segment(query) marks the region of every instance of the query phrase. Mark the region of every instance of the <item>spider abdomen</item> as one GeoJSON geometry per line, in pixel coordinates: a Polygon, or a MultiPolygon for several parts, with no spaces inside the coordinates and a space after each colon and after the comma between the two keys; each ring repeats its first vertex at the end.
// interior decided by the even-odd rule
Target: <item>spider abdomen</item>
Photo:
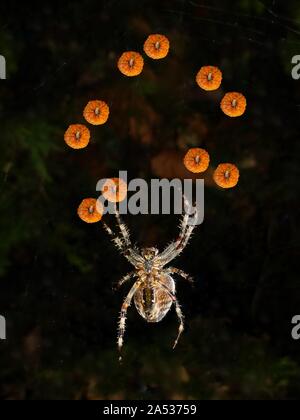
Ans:
{"type": "Polygon", "coordinates": [[[175,292],[175,283],[171,276],[164,274],[160,275],[148,282],[144,281],[134,295],[134,303],[139,314],[148,322],[158,322],[162,320],[170,309],[173,302],[172,296],[175,292]]]}

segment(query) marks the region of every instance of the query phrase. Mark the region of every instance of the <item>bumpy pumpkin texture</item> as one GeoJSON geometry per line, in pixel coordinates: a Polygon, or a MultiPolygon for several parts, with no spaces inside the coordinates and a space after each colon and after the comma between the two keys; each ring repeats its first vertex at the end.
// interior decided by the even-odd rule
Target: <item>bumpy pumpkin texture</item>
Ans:
{"type": "Polygon", "coordinates": [[[78,208],[77,213],[81,220],[82,220],[87,223],[94,223],[98,222],[102,219],[103,211],[103,207],[100,202],[93,198],[87,198],[82,201],[78,208]]]}
{"type": "Polygon", "coordinates": [[[107,122],[109,115],[109,107],[104,101],[100,100],[92,100],[94,101],[89,101],[84,110],[83,115],[87,122],[88,122],[93,125],[101,125],[107,122]]]}
{"type": "Polygon", "coordinates": [[[223,188],[232,188],[236,186],[239,180],[239,171],[237,167],[233,164],[229,163],[222,163],[224,164],[219,164],[214,173],[213,178],[217,185],[223,188]]]}
{"type": "Polygon", "coordinates": [[[81,124],[74,124],[69,126],[64,135],[64,139],[67,145],[72,148],[75,149],[80,149],[85,148],[88,144],[90,140],[90,133],[89,129],[85,126],[81,124]]]}
{"type": "Polygon", "coordinates": [[[203,66],[199,71],[196,76],[196,81],[200,88],[205,89],[203,90],[210,91],[216,90],[220,87],[222,80],[222,73],[219,68],[218,68],[214,66],[203,66]]]}
{"type": "Polygon", "coordinates": [[[201,148],[193,148],[189,149],[184,158],[184,164],[185,166],[190,172],[195,173],[200,173],[206,171],[209,165],[210,159],[209,155],[207,151],[201,148]]]}
{"type": "Polygon", "coordinates": [[[125,181],[120,178],[111,178],[106,181],[102,189],[102,194],[104,198],[111,202],[115,202],[114,203],[123,201],[126,198],[127,194],[127,185],[125,181]]]}
{"type": "Polygon", "coordinates": [[[243,115],[244,114],[246,110],[247,102],[245,97],[243,94],[236,92],[228,92],[223,98],[221,102],[221,108],[224,113],[225,114],[230,117],[239,117],[243,115]]]}
{"type": "Polygon", "coordinates": [[[166,36],[159,34],[151,34],[146,40],[144,44],[144,51],[148,57],[152,58],[153,59],[161,59],[165,58],[168,54],[169,52],[170,44],[168,39],[166,36]]]}
{"type": "Polygon", "coordinates": [[[121,56],[118,61],[118,68],[122,74],[127,75],[125,76],[132,77],[137,76],[142,72],[144,65],[144,60],[142,56],[138,53],[133,51],[128,51],[130,52],[124,52],[121,56]]]}

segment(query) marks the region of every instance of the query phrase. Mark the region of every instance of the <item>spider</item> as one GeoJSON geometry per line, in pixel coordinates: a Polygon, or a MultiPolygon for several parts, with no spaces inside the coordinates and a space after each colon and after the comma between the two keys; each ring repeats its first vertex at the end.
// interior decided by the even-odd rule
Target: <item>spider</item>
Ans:
{"type": "Polygon", "coordinates": [[[124,276],[117,284],[117,288],[132,279],[136,279],[134,283],[126,297],[122,305],[118,327],[118,334],[117,343],[121,358],[121,350],[123,346],[126,321],[127,311],[133,300],[138,313],[148,322],[154,323],[162,320],[174,304],[179,323],[178,333],[173,346],[174,349],[184,329],[184,318],[176,296],[175,282],[172,276],[175,274],[193,283],[192,278],[183,271],[174,267],[165,267],[182,252],[186,246],[196,225],[198,217],[197,211],[190,215],[191,207],[187,199],[184,196],[185,209],[180,226],[180,233],[177,239],[169,244],[163,252],[159,253],[159,250],[155,247],[141,249],[141,253],[137,248],[132,245],[128,229],[122,221],[118,210],[115,204],[114,209],[118,227],[120,231],[120,236],[116,235],[108,225],[104,222],[103,223],[105,229],[118,249],[134,267],[134,271],[124,276]]]}

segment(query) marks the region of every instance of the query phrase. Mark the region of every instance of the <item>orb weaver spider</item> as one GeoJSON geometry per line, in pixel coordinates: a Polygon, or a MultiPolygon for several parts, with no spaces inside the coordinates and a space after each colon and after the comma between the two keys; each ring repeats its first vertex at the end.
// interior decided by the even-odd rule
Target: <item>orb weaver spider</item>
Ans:
{"type": "Polygon", "coordinates": [[[185,210],[181,221],[179,238],[169,244],[163,252],[159,253],[158,249],[154,247],[148,248],[142,248],[140,253],[137,248],[132,245],[128,229],[122,221],[118,210],[115,204],[114,209],[118,227],[120,231],[120,236],[116,235],[108,225],[104,222],[103,223],[105,229],[118,249],[134,267],[133,271],[125,276],[118,282],[117,287],[119,287],[131,279],[136,278],[134,283],[126,297],[122,305],[118,327],[118,336],[117,343],[120,354],[123,345],[126,322],[127,311],[133,300],[138,313],[148,322],[154,323],[162,320],[174,304],[179,323],[178,333],[173,346],[174,349],[184,329],[184,318],[180,306],[176,297],[176,289],[174,280],[172,275],[177,275],[193,283],[192,278],[182,270],[174,267],[164,268],[182,252],[188,243],[198,219],[198,214],[196,208],[193,214],[191,214],[191,207],[189,202],[184,196],[185,210]]]}

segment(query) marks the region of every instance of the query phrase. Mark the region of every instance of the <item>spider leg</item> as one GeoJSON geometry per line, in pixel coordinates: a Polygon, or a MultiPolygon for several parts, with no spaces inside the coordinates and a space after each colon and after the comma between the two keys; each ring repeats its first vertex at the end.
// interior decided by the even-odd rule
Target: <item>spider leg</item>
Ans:
{"type": "Polygon", "coordinates": [[[124,242],[122,238],[116,235],[108,225],[104,222],[103,223],[104,228],[108,234],[112,237],[112,240],[121,253],[126,258],[127,258],[130,263],[135,266],[142,261],[142,259],[132,248],[127,246],[124,242]]]}
{"type": "MultiPolygon", "coordinates": [[[[180,224],[180,233],[178,239],[178,241],[181,241],[185,233],[187,228],[188,222],[190,216],[189,211],[190,213],[190,204],[188,200],[184,197],[183,196],[186,208],[188,208],[188,211],[185,211],[185,212],[182,217],[180,224]]],[[[173,243],[171,243],[161,254],[162,256],[169,251],[169,250],[173,245],[173,243]]]]}
{"type": "Polygon", "coordinates": [[[121,253],[127,258],[128,258],[128,253],[124,243],[123,244],[123,240],[113,232],[111,228],[104,222],[103,221],[103,226],[106,231],[112,238],[112,240],[121,253]]]}
{"type": "Polygon", "coordinates": [[[182,333],[184,329],[184,318],[179,304],[177,300],[175,302],[175,307],[177,316],[179,320],[179,327],[177,336],[173,346],[173,348],[174,350],[176,346],[182,333]]]}
{"type": "Polygon", "coordinates": [[[193,278],[188,274],[183,271],[183,270],[173,267],[168,267],[165,272],[168,274],[176,274],[186,280],[192,283],[194,282],[193,278]]]}
{"type": "Polygon", "coordinates": [[[157,257],[163,267],[169,263],[179,255],[180,255],[186,246],[190,238],[195,227],[195,225],[190,225],[183,234],[181,234],[177,240],[170,244],[168,248],[164,251],[157,257]]]}
{"type": "Polygon", "coordinates": [[[122,277],[119,281],[115,286],[114,288],[116,289],[122,286],[125,282],[129,281],[132,277],[136,276],[136,272],[134,271],[132,271],[132,272],[122,277]]]}
{"type": "Polygon", "coordinates": [[[117,208],[116,203],[114,207],[115,210],[115,214],[120,231],[123,237],[125,243],[128,247],[132,247],[132,244],[130,238],[129,231],[126,225],[122,220],[120,216],[119,210],[117,208]]]}
{"type": "Polygon", "coordinates": [[[195,227],[198,216],[197,209],[193,215],[190,214],[191,206],[189,202],[185,196],[183,196],[185,207],[187,210],[182,218],[180,232],[178,239],[170,244],[158,257],[163,266],[167,264],[181,253],[187,244],[195,227]],[[189,225],[187,224],[191,218],[194,221],[189,225]]]}
{"type": "MultiPolygon", "coordinates": [[[[130,305],[133,297],[136,292],[140,286],[142,282],[142,280],[137,280],[134,284],[130,290],[123,303],[121,308],[120,317],[118,328],[118,337],[117,341],[118,347],[120,354],[123,346],[126,323],[126,317],[128,308],[130,305]]],[[[122,358],[121,355],[120,355],[119,359],[121,362],[122,358]]]]}
{"type": "Polygon", "coordinates": [[[174,247],[173,248],[163,262],[164,264],[165,265],[169,263],[178,256],[180,255],[188,243],[189,240],[195,227],[196,226],[190,226],[187,230],[185,235],[182,239],[181,243],[178,244],[177,242],[174,243],[174,247]]]}
{"type": "Polygon", "coordinates": [[[165,285],[158,280],[157,281],[158,285],[168,293],[173,302],[175,306],[176,313],[179,321],[179,324],[178,333],[173,346],[173,350],[175,348],[183,331],[184,331],[184,317],[177,299],[174,293],[165,285]]]}
{"type": "Polygon", "coordinates": [[[136,246],[133,246],[133,245],[130,238],[129,230],[127,226],[123,221],[121,217],[118,209],[115,203],[115,214],[117,221],[118,226],[121,233],[124,241],[127,247],[130,247],[132,251],[139,260],[139,262],[143,262],[142,258],[139,255],[139,251],[136,246]]]}

